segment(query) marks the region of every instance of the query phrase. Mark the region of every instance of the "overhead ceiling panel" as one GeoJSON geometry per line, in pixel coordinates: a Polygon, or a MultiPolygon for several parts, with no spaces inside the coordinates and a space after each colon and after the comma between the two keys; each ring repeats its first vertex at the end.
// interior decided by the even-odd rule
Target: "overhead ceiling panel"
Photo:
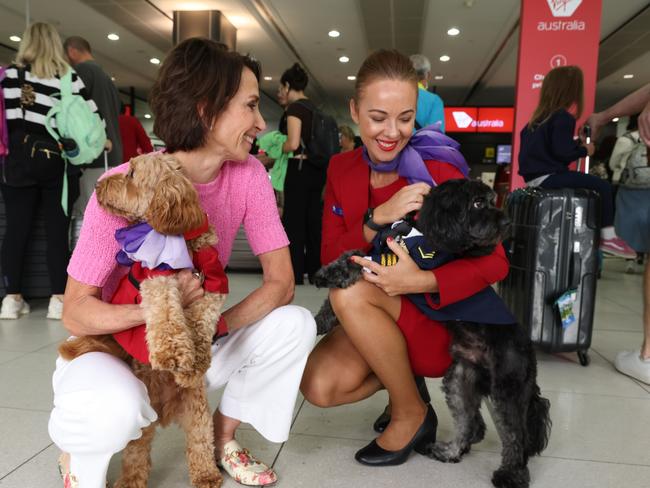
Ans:
{"type": "Polygon", "coordinates": [[[394,47],[394,38],[392,12],[393,0],[359,0],[361,16],[365,29],[366,37],[369,49],[374,50],[382,48],[390,48],[394,47]]]}
{"type": "Polygon", "coordinates": [[[648,6],[628,21],[625,25],[608,36],[600,46],[598,74],[599,80],[604,78],[630,63],[646,53],[650,48],[650,6],[648,6]]]}

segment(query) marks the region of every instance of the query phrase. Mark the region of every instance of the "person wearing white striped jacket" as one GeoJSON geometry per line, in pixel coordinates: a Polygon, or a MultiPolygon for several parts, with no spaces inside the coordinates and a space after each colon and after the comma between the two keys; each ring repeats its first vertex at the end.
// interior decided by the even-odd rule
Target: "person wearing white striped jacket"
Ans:
{"type": "MultiPolygon", "coordinates": [[[[0,265],[6,293],[0,309],[0,319],[15,319],[31,310],[21,294],[25,252],[39,206],[43,208],[47,247],[46,254],[52,295],[46,316],[51,319],[60,319],[62,311],[62,299],[67,278],[66,270],[70,255],[68,236],[70,220],[61,205],[64,165],[57,142],[49,135],[45,127],[46,115],[56,102],[54,95],[60,93],[61,77],[72,69],[72,92],[83,96],[94,113],[98,109],[86,92],[83,81],[65,61],[61,39],[55,28],[50,24],[37,22],[30,25],[24,33],[15,61],[6,69],[6,76],[0,85],[5,99],[5,113],[9,135],[9,155],[2,167],[0,190],[4,201],[6,220],[6,231],[0,252],[0,265]]],[[[68,186],[68,209],[72,207],[79,194],[80,168],[67,164],[68,186]]],[[[56,130],[56,123],[52,120],[52,125],[56,130]]]]}

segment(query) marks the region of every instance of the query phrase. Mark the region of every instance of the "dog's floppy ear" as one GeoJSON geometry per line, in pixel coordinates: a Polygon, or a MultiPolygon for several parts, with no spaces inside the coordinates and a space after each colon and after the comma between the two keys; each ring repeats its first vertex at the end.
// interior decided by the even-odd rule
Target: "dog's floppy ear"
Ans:
{"type": "Polygon", "coordinates": [[[197,192],[187,178],[178,170],[171,169],[165,171],[156,187],[148,209],[145,214],[145,218],[151,227],[161,234],[172,235],[182,234],[203,224],[205,216],[200,206],[197,192]]]}

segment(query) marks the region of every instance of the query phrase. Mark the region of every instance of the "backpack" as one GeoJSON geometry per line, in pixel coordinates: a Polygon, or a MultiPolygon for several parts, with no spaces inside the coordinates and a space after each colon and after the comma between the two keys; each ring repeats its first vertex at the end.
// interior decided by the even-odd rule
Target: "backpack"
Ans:
{"type": "Polygon", "coordinates": [[[92,163],[103,151],[106,141],[106,134],[104,125],[98,113],[93,112],[84,98],[80,95],[72,93],[72,70],[68,70],[66,74],[61,78],[61,92],[52,96],[52,98],[59,97],[59,101],[49,110],[46,116],[45,125],[48,132],[64,149],[62,153],[65,159],[73,165],[80,165],[92,163]],[[53,129],[51,123],[52,118],[56,121],[57,131],[53,129]],[[69,146],[70,140],[74,141],[76,148],[69,146]]]}
{"type": "Polygon", "coordinates": [[[317,109],[313,104],[302,101],[297,101],[312,112],[312,122],[310,139],[305,146],[307,151],[307,161],[316,167],[323,169],[327,168],[329,161],[332,156],[340,151],[339,133],[337,124],[334,118],[317,109]]]}
{"type": "Polygon", "coordinates": [[[631,136],[627,135],[635,143],[633,148],[629,154],[620,178],[619,183],[622,187],[637,189],[650,189],[650,168],[648,158],[647,147],[641,139],[636,140],[631,136]]]}
{"type": "Polygon", "coordinates": [[[0,164],[2,164],[9,151],[9,144],[8,127],[5,114],[4,92],[2,86],[2,82],[4,79],[6,74],[6,70],[4,67],[0,67],[0,164]]]}

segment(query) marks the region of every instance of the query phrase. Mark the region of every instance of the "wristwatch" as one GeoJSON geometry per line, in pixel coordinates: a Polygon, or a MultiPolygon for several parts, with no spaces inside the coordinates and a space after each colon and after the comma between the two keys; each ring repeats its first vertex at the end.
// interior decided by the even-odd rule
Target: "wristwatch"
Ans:
{"type": "Polygon", "coordinates": [[[365,213],[364,216],[363,223],[369,228],[374,231],[378,232],[382,230],[385,226],[386,225],[382,225],[378,224],[372,220],[374,209],[375,208],[368,208],[365,213]]]}

